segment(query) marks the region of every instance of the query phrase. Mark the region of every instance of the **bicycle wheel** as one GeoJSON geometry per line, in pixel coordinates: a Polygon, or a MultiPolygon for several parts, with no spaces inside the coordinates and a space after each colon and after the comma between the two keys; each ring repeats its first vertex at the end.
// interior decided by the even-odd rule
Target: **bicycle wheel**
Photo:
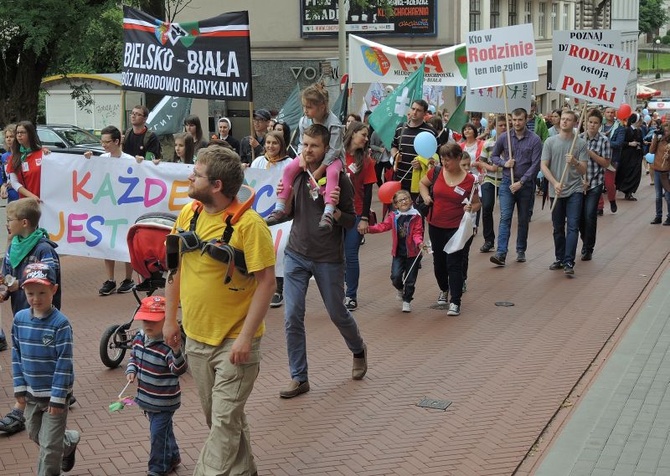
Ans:
{"type": "Polygon", "coordinates": [[[125,356],[127,348],[127,337],[126,328],[122,325],[112,325],[106,329],[101,338],[99,350],[100,352],[100,359],[104,365],[111,369],[118,367],[123,360],[125,356]]]}

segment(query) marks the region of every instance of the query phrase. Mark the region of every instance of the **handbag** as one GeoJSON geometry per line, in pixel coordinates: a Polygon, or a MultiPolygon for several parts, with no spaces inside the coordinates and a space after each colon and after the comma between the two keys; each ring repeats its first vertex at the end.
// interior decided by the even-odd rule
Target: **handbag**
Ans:
{"type": "Polygon", "coordinates": [[[421,194],[419,194],[415,200],[414,207],[424,218],[427,217],[432,207],[433,191],[434,186],[441,171],[441,165],[434,166],[434,172],[433,177],[430,184],[428,188],[429,194],[431,198],[431,204],[426,204],[421,194]]]}

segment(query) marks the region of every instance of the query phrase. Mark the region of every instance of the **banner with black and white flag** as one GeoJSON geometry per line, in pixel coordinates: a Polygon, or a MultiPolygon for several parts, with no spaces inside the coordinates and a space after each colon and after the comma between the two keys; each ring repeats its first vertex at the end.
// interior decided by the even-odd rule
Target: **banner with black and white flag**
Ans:
{"type": "Polygon", "coordinates": [[[152,17],[140,11],[124,6],[124,44],[122,89],[182,97],[227,100],[253,101],[252,88],[249,21],[247,11],[225,13],[216,17],[195,22],[169,23],[152,17]]]}

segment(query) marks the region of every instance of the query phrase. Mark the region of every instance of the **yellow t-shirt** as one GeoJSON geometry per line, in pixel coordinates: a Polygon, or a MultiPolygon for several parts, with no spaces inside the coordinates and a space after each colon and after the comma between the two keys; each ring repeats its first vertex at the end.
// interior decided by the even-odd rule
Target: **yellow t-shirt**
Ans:
{"type": "MultiPolygon", "coordinates": [[[[180,269],[181,282],[180,295],[183,314],[182,323],[187,336],[197,341],[210,345],[217,346],[226,338],[234,338],[239,335],[258,283],[252,274],[244,275],[236,268],[230,282],[225,285],[224,280],[228,265],[215,260],[206,253],[201,255],[199,249],[181,254],[180,269]]],[[[275,252],[270,230],[258,213],[253,210],[247,210],[236,224],[229,245],[244,252],[247,269],[249,273],[275,265],[275,252]]],[[[196,232],[203,242],[221,238],[225,225],[222,217],[224,213],[210,214],[203,210],[197,219],[196,232]]],[[[193,213],[192,204],[187,204],[180,212],[173,233],[179,228],[188,230],[193,213]]],[[[259,337],[263,335],[266,326],[262,323],[254,337],[259,337]]]]}

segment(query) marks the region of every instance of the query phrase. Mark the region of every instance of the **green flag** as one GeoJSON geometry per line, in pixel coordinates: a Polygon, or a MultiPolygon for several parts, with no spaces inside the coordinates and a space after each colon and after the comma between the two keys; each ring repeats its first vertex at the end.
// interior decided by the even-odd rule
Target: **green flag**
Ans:
{"type": "Polygon", "coordinates": [[[165,96],[152,110],[148,116],[146,126],[158,136],[172,134],[184,131],[184,121],[190,113],[192,98],[165,96]]]}
{"type": "Polygon", "coordinates": [[[277,120],[284,122],[290,127],[292,133],[297,129],[300,119],[304,115],[301,100],[300,88],[297,83],[296,85],[280,110],[277,116],[277,120]]]}
{"type": "Polygon", "coordinates": [[[338,118],[342,124],[345,124],[347,115],[348,97],[348,80],[347,80],[337,99],[331,109],[331,110],[338,118]]]}
{"type": "Polygon", "coordinates": [[[450,116],[448,121],[446,125],[450,130],[455,131],[459,134],[465,124],[469,122],[469,118],[466,112],[465,106],[466,100],[464,95],[457,107],[450,116]]]}
{"type": "Polygon", "coordinates": [[[369,118],[369,122],[380,137],[387,149],[390,149],[396,128],[402,123],[407,120],[407,113],[413,101],[422,98],[425,59],[419,68],[413,73],[377,106],[369,118]]]}

